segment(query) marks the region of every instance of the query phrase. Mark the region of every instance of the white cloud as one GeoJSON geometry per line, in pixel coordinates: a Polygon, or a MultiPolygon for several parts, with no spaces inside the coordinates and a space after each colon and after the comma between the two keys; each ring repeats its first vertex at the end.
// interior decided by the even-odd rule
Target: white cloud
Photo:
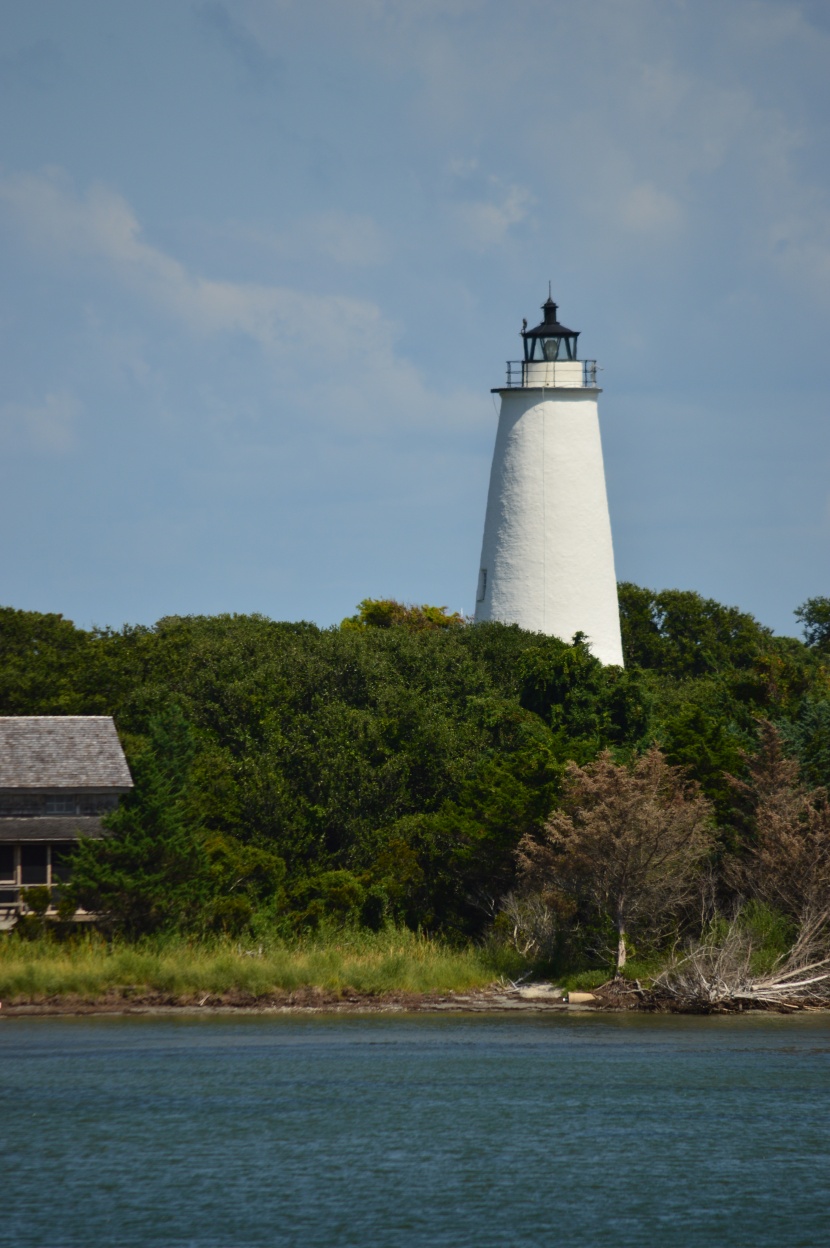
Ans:
{"type": "Polygon", "coordinates": [[[76,195],[60,172],[14,174],[0,180],[0,200],[10,209],[20,227],[39,248],[48,245],[66,256],[90,257],[105,264],[114,276],[186,326],[192,333],[243,332],[273,353],[312,336],[317,343],[325,339],[329,356],[335,361],[359,349],[388,348],[390,332],[375,304],[339,296],[320,297],[280,286],[212,280],[189,272],[183,263],[144,240],[139,222],[124,198],[106,186],[95,184],[83,195],[76,195]]]}
{"type": "Polygon", "coordinates": [[[486,250],[497,246],[503,242],[511,229],[526,220],[534,202],[534,195],[525,187],[515,185],[507,188],[497,197],[475,201],[468,201],[455,205],[454,211],[462,227],[461,242],[477,250],[486,250]]]}
{"type": "Polygon", "coordinates": [[[293,248],[306,239],[309,247],[345,266],[354,267],[374,266],[383,262],[388,258],[388,243],[382,230],[371,217],[330,211],[311,218],[299,233],[293,232],[289,245],[293,248]]]}
{"type": "Polygon", "coordinates": [[[630,189],[620,199],[619,210],[625,224],[632,231],[652,234],[656,231],[674,230],[682,220],[682,210],[677,201],[670,195],[649,183],[644,183],[630,189]]]}
{"type": "Polygon", "coordinates": [[[40,403],[32,405],[20,404],[5,404],[0,413],[0,420],[7,439],[11,441],[22,441],[37,450],[52,454],[61,455],[71,450],[75,442],[75,423],[81,407],[76,399],[67,393],[48,393],[40,403]]]}
{"type": "Polygon", "coordinates": [[[453,177],[462,178],[467,178],[471,176],[478,170],[479,162],[476,158],[466,157],[454,157],[449,160],[447,167],[449,172],[453,177]]]}
{"type": "Polygon", "coordinates": [[[390,253],[389,240],[386,233],[371,216],[330,210],[322,213],[311,214],[281,231],[264,230],[238,223],[225,227],[220,231],[221,236],[249,243],[279,258],[314,257],[334,262],[345,269],[371,268],[388,261],[390,253]]]}
{"type": "Polygon", "coordinates": [[[760,244],[763,249],[768,250],[770,258],[785,280],[794,281],[801,286],[809,286],[816,295],[826,300],[830,288],[830,205],[825,197],[821,197],[821,202],[815,204],[813,213],[805,213],[804,205],[772,221],[766,230],[760,244]]]}
{"type": "Polygon", "coordinates": [[[329,424],[340,417],[354,426],[388,429],[466,426],[480,410],[480,400],[467,394],[438,394],[431,391],[417,368],[394,350],[396,327],[375,303],[337,294],[322,296],[283,286],[209,279],[190,271],[182,262],[144,240],[138,220],[125,198],[100,183],[78,196],[61,172],[15,174],[0,179],[0,200],[40,253],[48,246],[62,258],[96,262],[120,286],[133,292],[195,339],[241,334],[256,343],[283,385],[293,385],[292,404],[305,407],[329,424]]]}
{"type": "Polygon", "coordinates": [[[579,6],[560,0],[527,0],[519,7],[478,0],[452,5],[431,0],[356,0],[348,5],[324,0],[312,10],[295,0],[239,0],[234,11],[254,39],[276,55],[289,20],[293,39],[311,39],[322,15],[348,60],[369,66],[385,89],[394,78],[410,84],[399,102],[392,90],[403,147],[432,156],[451,179],[470,182],[484,167],[497,173],[505,190],[467,191],[451,213],[456,225],[447,241],[482,253],[501,246],[527,220],[544,227],[555,221],[575,252],[601,251],[604,267],[642,264],[644,249],[683,260],[714,235],[731,235],[730,252],[755,264],[775,262],[769,236],[786,237],[796,280],[811,282],[810,271],[825,273],[824,198],[811,195],[826,179],[820,150],[810,162],[800,160],[810,126],[815,136],[818,110],[808,97],[830,52],[826,33],[802,4],[773,0],[698,0],[667,5],[664,0],[597,0],[579,6]],[[812,77],[803,89],[797,80],[801,63],[812,77]]]}

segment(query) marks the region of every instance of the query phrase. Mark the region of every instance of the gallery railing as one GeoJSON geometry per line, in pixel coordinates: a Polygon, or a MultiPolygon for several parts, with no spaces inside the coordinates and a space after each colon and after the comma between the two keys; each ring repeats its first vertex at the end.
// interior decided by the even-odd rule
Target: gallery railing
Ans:
{"type": "Polygon", "coordinates": [[[537,387],[566,388],[595,388],[597,384],[597,360],[569,361],[522,361],[507,361],[507,388],[537,387]]]}

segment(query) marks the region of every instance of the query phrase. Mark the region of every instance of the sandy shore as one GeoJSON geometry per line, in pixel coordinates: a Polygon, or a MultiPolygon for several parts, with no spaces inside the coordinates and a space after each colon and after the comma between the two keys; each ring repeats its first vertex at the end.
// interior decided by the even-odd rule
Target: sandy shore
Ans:
{"type": "Polygon", "coordinates": [[[568,996],[552,984],[512,985],[496,984],[470,992],[441,994],[394,992],[379,995],[354,993],[340,995],[310,986],[293,992],[274,992],[259,997],[237,991],[214,994],[179,996],[157,992],[134,992],[114,991],[95,998],[68,995],[1,1003],[0,1021],[26,1017],[118,1015],[126,1016],[195,1015],[339,1014],[418,1013],[615,1012],[623,1011],[701,1013],[764,1010],[790,1014],[794,1012],[828,1012],[827,1004],[816,1002],[797,1002],[704,1010],[685,1010],[655,997],[631,983],[610,981],[590,993],[574,992],[568,996]]]}
{"type": "Polygon", "coordinates": [[[421,1012],[474,1012],[559,1011],[620,1008],[599,999],[568,1002],[559,991],[548,986],[517,988],[494,985],[484,989],[455,994],[419,994],[399,992],[377,995],[351,993],[341,996],[312,988],[257,997],[237,992],[182,997],[161,993],[109,994],[96,998],[64,996],[30,1001],[4,1002],[0,1010],[0,1020],[23,1017],[109,1015],[212,1014],[357,1013],[421,1012]]]}

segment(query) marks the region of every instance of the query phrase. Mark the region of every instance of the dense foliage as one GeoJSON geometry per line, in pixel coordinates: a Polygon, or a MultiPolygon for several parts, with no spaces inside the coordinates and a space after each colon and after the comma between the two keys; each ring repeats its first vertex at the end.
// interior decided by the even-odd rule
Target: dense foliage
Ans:
{"type": "Polygon", "coordinates": [[[830,785],[830,691],[824,599],[813,599],[798,610],[811,644],[774,636],[748,615],[684,591],[656,593],[626,584],[619,589],[627,669],[602,668],[579,638],[572,645],[498,624],[473,625],[440,609],[366,600],[339,629],[275,622],[259,616],[167,617],[151,627],[83,631],[57,615],[0,609],[0,714],[114,714],[137,785],[111,821],[112,837],[80,846],[73,865],[77,899],[134,933],[162,928],[233,930],[264,923],[295,931],[333,920],[379,926],[388,919],[443,933],[476,934],[514,883],[518,843],[540,830],[561,798],[567,764],[588,765],[604,751],[619,761],[634,760],[656,742],[671,765],[683,767],[714,809],[720,850],[740,852],[753,823],[729,776],[746,777],[747,760],[758,748],[759,719],[775,722],[810,786],[830,785]]]}

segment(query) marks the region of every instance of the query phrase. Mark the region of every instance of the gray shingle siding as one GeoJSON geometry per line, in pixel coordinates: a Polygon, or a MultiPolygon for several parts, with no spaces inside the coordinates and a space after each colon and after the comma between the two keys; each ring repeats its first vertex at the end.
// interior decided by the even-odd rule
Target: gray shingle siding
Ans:
{"type": "Polygon", "coordinates": [[[40,818],[0,818],[0,843],[65,842],[72,842],[81,837],[101,839],[105,834],[99,817],[42,817],[40,818]]]}

